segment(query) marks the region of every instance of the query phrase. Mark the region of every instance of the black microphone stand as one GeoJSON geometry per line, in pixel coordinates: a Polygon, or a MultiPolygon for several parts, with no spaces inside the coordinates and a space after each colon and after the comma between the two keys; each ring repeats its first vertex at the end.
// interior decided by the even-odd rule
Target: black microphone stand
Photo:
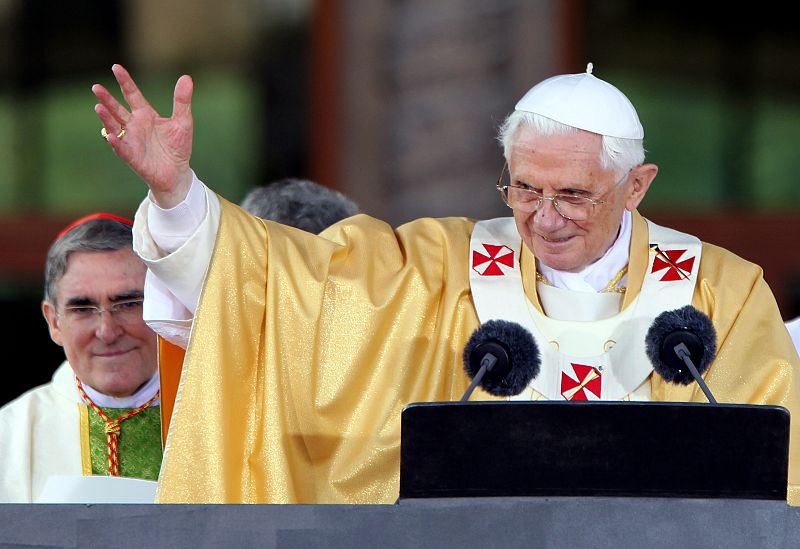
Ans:
{"type": "Polygon", "coordinates": [[[486,372],[490,372],[498,360],[496,356],[488,352],[481,361],[481,366],[478,372],[474,377],[470,385],[459,402],[464,402],[468,400],[472,393],[484,376],[486,372]]]}
{"type": "Polygon", "coordinates": [[[710,403],[717,404],[717,402],[695,366],[692,361],[690,353],[685,343],[682,342],[673,348],[677,356],[686,364],[694,378],[700,386],[710,403]]]}

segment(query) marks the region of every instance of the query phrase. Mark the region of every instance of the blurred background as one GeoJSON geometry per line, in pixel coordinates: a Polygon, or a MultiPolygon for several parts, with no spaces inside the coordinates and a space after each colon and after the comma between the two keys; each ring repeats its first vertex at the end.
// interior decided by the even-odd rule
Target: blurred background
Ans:
{"type": "Polygon", "coordinates": [[[503,161],[494,136],[498,125],[528,88],[546,76],[583,71],[593,61],[594,74],[622,88],[640,112],[649,160],[660,165],[659,175],[641,207],[645,216],[728,248],[762,266],[786,320],[800,314],[800,265],[791,238],[800,232],[800,183],[796,167],[800,127],[800,36],[789,13],[778,2],[764,1],[746,12],[699,3],[565,0],[233,0],[104,0],[0,0],[0,301],[4,318],[1,336],[8,366],[0,391],[0,404],[49,378],[64,356],[50,340],[40,310],[44,257],[55,233],[76,217],[98,209],[131,217],[146,189],[101,139],[90,86],[97,81],[116,91],[110,68],[115,61],[125,65],[158,111],[168,116],[175,80],[186,72],[194,77],[195,140],[193,166],[199,177],[227,199],[238,202],[250,187],[288,176],[309,178],[349,194],[367,212],[396,224],[421,216],[463,215],[482,218],[508,214],[493,189],[503,161]]]}

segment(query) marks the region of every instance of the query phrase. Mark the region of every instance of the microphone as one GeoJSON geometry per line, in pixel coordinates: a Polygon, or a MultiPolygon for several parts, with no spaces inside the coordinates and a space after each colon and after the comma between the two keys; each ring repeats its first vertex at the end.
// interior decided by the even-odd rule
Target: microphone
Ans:
{"type": "Polygon", "coordinates": [[[697,381],[710,403],[716,404],[717,402],[701,376],[708,368],[715,357],[716,349],[716,334],[712,323],[708,316],[690,305],[678,309],[663,312],[655,319],[646,336],[646,352],[656,372],[668,382],[688,385],[693,380],[697,381]]]}
{"type": "Polygon", "coordinates": [[[521,393],[540,371],[540,357],[538,348],[530,332],[517,323],[500,320],[492,320],[485,323],[473,333],[465,346],[463,357],[465,371],[473,381],[460,400],[467,401],[474,390],[479,384],[487,392],[496,396],[511,396],[521,393]]]}

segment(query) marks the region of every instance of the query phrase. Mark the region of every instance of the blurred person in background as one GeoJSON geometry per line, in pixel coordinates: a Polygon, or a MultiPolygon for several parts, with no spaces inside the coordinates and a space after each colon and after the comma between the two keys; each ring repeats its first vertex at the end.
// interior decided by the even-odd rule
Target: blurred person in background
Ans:
{"type": "Polygon", "coordinates": [[[359,208],[353,201],[341,193],[309,180],[293,178],[285,178],[250,190],[240,203],[241,207],[256,216],[301,229],[311,233],[317,234],[331,225],[359,213],[359,208]]]}

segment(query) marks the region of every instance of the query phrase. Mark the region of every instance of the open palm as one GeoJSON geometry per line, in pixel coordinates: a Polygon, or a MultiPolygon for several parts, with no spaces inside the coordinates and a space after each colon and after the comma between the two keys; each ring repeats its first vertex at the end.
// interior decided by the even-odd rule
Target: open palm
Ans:
{"type": "Polygon", "coordinates": [[[191,172],[189,164],[192,149],[193,125],[191,106],[193,83],[189,76],[184,75],[176,83],[173,101],[173,112],[170,118],[161,117],[145,98],[125,68],[120,65],[113,65],[112,70],[130,110],[118,101],[102,85],[96,84],[91,89],[99,101],[95,108],[108,134],[107,140],[116,152],[149,186],[154,199],[161,207],[170,208],[180,203],[187,194],[191,181],[191,172]]]}

